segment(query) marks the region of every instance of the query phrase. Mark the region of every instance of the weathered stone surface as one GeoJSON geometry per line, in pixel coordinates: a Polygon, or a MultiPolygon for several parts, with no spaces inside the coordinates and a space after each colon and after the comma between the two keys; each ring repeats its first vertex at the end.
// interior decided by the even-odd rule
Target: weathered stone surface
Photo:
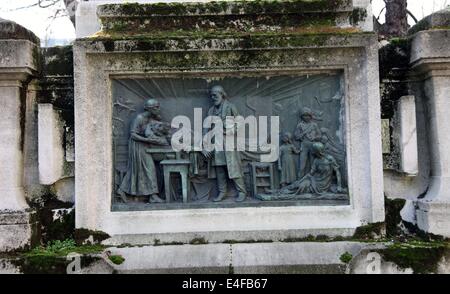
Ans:
{"type": "MultiPolygon", "coordinates": [[[[385,103],[383,103],[384,115],[394,118],[393,123],[398,118],[398,114],[393,113],[397,108],[398,99],[404,95],[408,91],[415,96],[415,111],[414,115],[416,120],[418,172],[413,178],[400,172],[400,154],[398,128],[392,128],[392,147],[391,154],[385,157],[386,169],[384,171],[384,191],[386,196],[391,199],[400,198],[414,201],[428,189],[430,177],[430,156],[428,140],[428,117],[426,107],[426,102],[427,98],[423,95],[422,80],[408,81],[407,77],[398,71],[405,72],[409,65],[409,57],[407,48],[409,47],[407,39],[401,42],[392,44],[389,50],[395,55],[388,54],[383,56],[381,60],[384,64],[380,66],[387,69],[382,70],[383,77],[393,82],[384,81],[386,91],[383,92],[385,103]],[[391,71],[386,67],[399,69],[388,74],[387,71],[391,71]],[[392,63],[388,60],[396,60],[392,63]],[[390,108],[392,113],[386,110],[390,108]]],[[[415,213],[408,212],[409,217],[405,220],[409,222],[415,218],[415,213]]],[[[381,51],[386,52],[385,47],[381,51]]],[[[408,205],[408,209],[412,207],[408,205]]]]}
{"type": "Polygon", "coordinates": [[[31,78],[32,74],[35,74],[39,66],[38,46],[31,36],[29,32],[14,23],[2,20],[0,24],[4,28],[0,32],[0,76],[0,97],[2,101],[2,106],[0,109],[0,127],[2,139],[0,145],[0,164],[2,168],[0,171],[0,209],[21,210],[27,208],[23,184],[23,154],[24,134],[22,130],[24,122],[25,110],[22,101],[24,97],[22,90],[26,81],[31,78]],[[18,33],[15,39],[9,36],[14,33],[18,33]]]}
{"type": "Polygon", "coordinates": [[[6,259],[0,259],[0,274],[20,274],[20,269],[12,263],[8,259],[4,258],[6,259]]]}
{"type": "Polygon", "coordinates": [[[314,1],[294,0],[292,1],[233,1],[194,3],[177,3],[137,4],[105,5],[99,6],[97,13],[102,23],[102,33],[107,34],[123,33],[130,34],[146,34],[157,35],[161,32],[167,33],[172,32],[190,34],[193,26],[196,34],[210,30],[220,33],[259,32],[281,31],[286,32],[298,30],[315,31],[325,28],[340,28],[351,27],[351,23],[357,23],[366,16],[353,12],[352,0],[314,1]]]}
{"type": "Polygon", "coordinates": [[[124,246],[107,248],[100,254],[88,255],[80,255],[81,268],[67,265],[74,260],[63,256],[48,257],[44,263],[32,262],[23,256],[4,256],[0,261],[0,273],[39,273],[39,271],[56,274],[112,274],[148,273],[155,274],[209,274],[213,273],[226,274],[333,274],[374,274],[449,273],[449,250],[445,244],[420,242],[394,244],[390,243],[366,243],[345,241],[341,242],[283,242],[239,243],[231,242],[227,244],[200,244],[196,245],[180,244],[161,244],[153,246],[142,246],[132,247],[124,246]],[[112,263],[111,256],[120,256],[124,261],[120,264],[112,263]]]}
{"type": "Polygon", "coordinates": [[[381,150],[377,60],[377,41],[375,35],[364,33],[331,33],[305,34],[300,31],[287,35],[275,33],[262,34],[254,33],[232,36],[211,33],[207,36],[191,34],[184,37],[168,35],[159,40],[150,35],[143,39],[126,35],[122,39],[102,34],[77,41],[74,47],[76,91],[75,108],[76,124],[76,180],[77,226],[105,231],[118,240],[148,239],[158,235],[167,239],[185,239],[194,234],[206,235],[208,239],[223,240],[233,232],[239,232],[239,239],[244,239],[248,236],[262,236],[266,232],[274,232],[279,238],[298,237],[325,231],[351,235],[355,228],[363,224],[382,221],[384,217],[382,182],[381,150]],[[111,212],[111,198],[113,186],[112,167],[111,97],[109,93],[109,79],[114,77],[110,73],[120,73],[122,77],[151,78],[157,73],[164,76],[181,77],[210,76],[218,72],[230,76],[239,76],[274,71],[278,73],[301,74],[326,72],[330,69],[345,71],[349,80],[345,80],[347,131],[346,136],[351,174],[351,206],[334,206],[260,207],[256,209],[249,207],[194,209],[111,212]]]}
{"type": "Polygon", "coordinates": [[[65,202],[74,203],[75,201],[75,189],[74,168],[73,164],[66,163],[63,175],[64,177],[55,183],[50,189],[51,194],[56,196],[58,200],[65,202]]]}
{"type": "Polygon", "coordinates": [[[114,266],[118,273],[219,273],[224,274],[229,273],[244,274],[291,273],[345,273],[346,265],[340,260],[340,256],[346,252],[357,255],[362,248],[361,244],[353,242],[316,243],[310,242],[298,243],[261,243],[245,244],[241,243],[233,244],[178,245],[151,246],[124,248],[110,248],[111,254],[120,255],[126,259],[123,264],[114,266]]]}
{"type": "Polygon", "coordinates": [[[434,13],[428,16],[423,19],[409,30],[408,34],[412,35],[418,32],[423,31],[434,29],[446,29],[450,28],[450,8],[447,8],[440,11],[434,13]]]}
{"type": "Polygon", "coordinates": [[[23,27],[12,21],[0,18],[0,39],[11,40],[28,40],[32,42],[33,43],[38,44],[40,43],[39,38],[35,36],[35,34],[23,27]]]}
{"type": "Polygon", "coordinates": [[[30,212],[14,212],[0,211],[0,252],[2,252],[29,247],[37,242],[35,236],[38,224],[35,214],[30,212]]]}
{"type": "Polygon", "coordinates": [[[38,139],[39,147],[39,175],[40,183],[46,185],[52,185],[63,177],[64,155],[65,155],[63,141],[64,128],[59,113],[54,109],[52,104],[41,104],[38,105],[38,131],[39,135],[38,139]]]}
{"type": "MultiPolygon", "coordinates": [[[[368,32],[373,31],[373,25],[371,4],[369,0],[354,0],[352,1],[342,1],[339,3],[335,1],[318,1],[315,4],[305,3],[311,8],[322,5],[322,9],[318,11],[326,10],[330,11],[337,10],[342,14],[347,16],[339,22],[339,26],[350,25],[360,30],[368,32]]],[[[96,14],[98,6],[104,4],[121,4],[124,2],[117,0],[93,0],[89,1],[82,1],[78,6],[76,13],[77,24],[76,29],[76,34],[78,38],[82,38],[92,35],[100,30],[101,26],[96,14]]],[[[150,4],[150,3],[159,8],[159,13],[171,4],[165,3],[159,4],[155,4],[155,2],[168,2],[166,1],[144,0],[136,0],[133,2],[150,4]]],[[[233,4],[219,3],[220,4],[215,4],[215,6],[223,10],[224,8],[233,6],[233,4]]],[[[292,1],[291,6],[295,6],[295,2],[301,3],[302,1],[292,1]]],[[[263,4],[256,5],[261,8],[263,4]]],[[[246,5],[251,7],[251,3],[246,5]]],[[[197,11],[192,11],[192,13],[197,13],[197,11]]],[[[132,3],[129,7],[133,8],[132,3]]],[[[204,3],[209,1],[200,1],[204,3]]],[[[209,6],[214,7],[214,4],[209,6]]],[[[120,25],[115,27],[120,28],[120,25]]],[[[295,13],[299,13],[297,10],[295,13]]]]}
{"type": "Polygon", "coordinates": [[[411,47],[411,62],[412,70],[416,78],[421,81],[421,95],[425,104],[425,111],[428,124],[428,144],[430,159],[431,176],[428,190],[417,202],[417,225],[424,231],[448,237],[450,236],[450,159],[448,150],[450,150],[450,137],[447,131],[450,122],[448,112],[450,105],[448,94],[450,90],[450,60],[449,41],[450,29],[443,27],[436,29],[435,25],[450,23],[450,12],[446,10],[427,17],[424,21],[427,25],[423,31],[421,23],[411,30],[420,30],[412,36],[411,47]]]}
{"type": "MultiPolygon", "coordinates": [[[[406,89],[415,96],[418,156],[418,172],[416,176],[409,177],[393,171],[385,171],[384,179],[385,185],[385,194],[390,198],[401,198],[408,199],[407,204],[402,211],[402,216],[405,221],[418,225],[420,229],[435,234],[449,236],[449,212],[448,208],[450,187],[449,164],[448,152],[449,148],[448,132],[444,131],[449,123],[446,109],[450,107],[448,103],[448,90],[450,72],[449,29],[448,25],[450,17],[449,10],[447,9],[427,17],[411,29],[409,39],[397,41],[399,53],[406,52],[399,56],[399,60],[407,57],[411,73],[407,75],[397,75],[398,85],[406,85],[398,97],[387,97],[393,100],[405,94],[406,89]]],[[[401,67],[409,67],[404,65],[403,61],[401,67]]],[[[392,64],[387,60],[388,65],[392,64]]]]}
{"type": "MultiPolygon", "coordinates": [[[[385,261],[379,253],[374,250],[375,249],[365,249],[360,252],[350,263],[348,273],[353,274],[412,274],[413,270],[409,268],[405,269],[401,268],[393,262],[385,261]]],[[[380,249],[385,246],[379,246],[380,249]]]]}
{"type": "Polygon", "coordinates": [[[400,171],[410,176],[414,176],[418,174],[418,151],[417,142],[415,97],[413,96],[404,96],[399,99],[397,114],[398,112],[399,134],[400,156],[400,171]]]}
{"type": "MultiPolygon", "coordinates": [[[[446,237],[450,237],[450,203],[444,200],[436,199],[430,200],[428,198],[417,200],[416,214],[417,224],[423,231],[432,233],[437,235],[441,235],[446,237]]],[[[440,193],[445,193],[445,190],[441,190],[440,193]]],[[[438,194],[437,197],[446,195],[438,194]]],[[[435,190],[430,192],[436,192],[435,190]]]]}
{"type": "Polygon", "coordinates": [[[74,163],[74,112],[73,108],[74,102],[73,58],[73,51],[72,46],[43,48],[43,69],[42,76],[39,80],[39,90],[37,94],[38,103],[43,104],[51,104],[57,113],[58,121],[57,132],[61,134],[61,144],[56,148],[62,148],[63,158],[61,162],[62,166],[62,171],[61,176],[66,180],[58,182],[53,188],[59,198],[59,194],[66,201],[73,198],[74,193],[73,189],[74,163]]]}
{"type": "Polygon", "coordinates": [[[24,179],[24,132],[26,113],[26,90],[29,82],[37,72],[39,65],[38,38],[24,28],[10,21],[0,20],[0,99],[2,103],[0,110],[0,134],[2,138],[0,145],[0,251],[6,251],[24,247],[30,244],[32,236],[36,229],[31,213],[24,211],[29,207],[25,200],[24,179]]]}
{"type": "MultiPolygon", "coordinates": [[[[0,142],[0,164],[2,167],[0,170],[0,210],[4,209],[15,210],[22,210],[28,207],[25,200],[25,196],[23,184],[23,155],[22,151],[23,145],[23,137],[21,125],[21,80],[2,80],[1,77],[3,69],[0,64],[0,98],[2,102],[2,106],[0,109],[0,134],[3,138],[0,142]]],[[[23,79],[27,76],[23,74],[23,79]]]]}
{"type": "Polygon", "coordinates": [[[24,133],[24,146],[23,150],[24,158],[24,186],[27,199],[31,200],[46,194],[48,192],[48,188],[39,183],[39,171],[38,148],[38,105],[36,96],[38,90],[37,81],[33,80],[29,85],[26,92],[24,133]]]}
{"type": "Polygon", "coordinates": [[[341,236],[350,237],[354,234],[354,229],[309,229],[307,230],[295,229],[279,230],[249,231],[216,231],[194,232],[185,233],[183,232],[176,233],[142,234],[120,234],[112,236],[101,243],[111,246],[119,246],[126,243],[133,245],[148,244],[169,244],[172,242],[176,242],[184,244],[189,244],[197,240],[202,240],[202,242],[214,243],[227,242],[262,242],[270,240],[275,242],[280,241],[298,240],[305,239],[312,236],[328,236],[332,238],[341,236]]]}
{"type": "MultiPolygon", "coordinates": [[[[411,40],[411,54],[410,61],[412,65],[418,63],[422,60],[426,60],[429,59],[429,63],[435,67],[435,69],[439,68],[448,70],[443,59],[448,58],[449,53],[450,41],[450,29],[444,29],[440,30],[434,30],[422,31],[413,36],[411,40]]],[[[420,72],[421,68],[419,67],[415,70],[420,72]]]]}

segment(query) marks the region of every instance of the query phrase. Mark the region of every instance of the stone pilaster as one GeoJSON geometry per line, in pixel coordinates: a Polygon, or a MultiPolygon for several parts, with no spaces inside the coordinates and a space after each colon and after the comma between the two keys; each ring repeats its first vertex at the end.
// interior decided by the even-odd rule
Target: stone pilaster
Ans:
{"type": "Polygon", "coordinates": [[[24,175],[24,163],[23,152],[25,113],[25,93],[28,82],[35,75],[38,65],[39,40],[35,35],[22,27],[12,22],[0,19],[0,139],[0,251],[10,250],[29,245],[33,231],[33,214],[29,209],[26,201],[23,181],[24,175]]]}
{"type": "Polygon", "coordinates": [[[431,173],[430,182],[426,195],[421,199],[417,201],[417,223],[419,228],[427,232],[450,237],[450,133],[449,129],[450,121],[450,31],[446,25],[450,23],[450,9],[439,12],[423,20],[414,31],[414,36],[412,36],[411,61],[413,72],[422,79],[423,92],[426,110],[431,173]],[[420,32],[420,28],[426,28],[420,32]]]}

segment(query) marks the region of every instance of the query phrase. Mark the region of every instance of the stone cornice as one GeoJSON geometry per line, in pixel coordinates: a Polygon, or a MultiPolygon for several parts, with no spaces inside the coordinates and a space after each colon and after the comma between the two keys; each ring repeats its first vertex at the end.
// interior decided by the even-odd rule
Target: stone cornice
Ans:
{"type": "Polygon", "coordinates": [[[263,0],[259,1],[228,1],[169,3],[152,3],[144,4],[132,3],[99,5],[97,13],[102,25],[102,30],[97,36],[101,37],[143,35],[148,38],[161,37],[173,37],[181,33],[196,36],[207,34],[213,35],[267,33],[286,33],[307,32],[311,33],[328,32],[338,29],[352,29],[356,31],[360,31],[358,24],[366,19],[368,12],[362,8],[354,8],[351,0],[291,0],[287,1],[273,0],[263,0]]]}
{"type": "Polygon", "coordinates": [[[40,70],[40,53],[38,45],[28,40],[4,40],[0,39],[0,74],[2,75],[2,79],[8,79],[8,75],[19,73],[19,74],[24,73],[30,75],[34,75],[40,70]]]}
{"type": "Polygon", "coordinates": [[[442,58],[424,58],[420,59],[412,64],[411,65],[411,70],[410,75],[414,77],[418,77],[426,79],[432,77],[450,77],[450,57],[442,58]]]}
{"type": "Polygon", "coordinates": [[[7,83],[23,82],[29,79],[30,76],[33,76],[33,71],[28,68],[0,68],[0,83],[6,84],[7,83]]]}

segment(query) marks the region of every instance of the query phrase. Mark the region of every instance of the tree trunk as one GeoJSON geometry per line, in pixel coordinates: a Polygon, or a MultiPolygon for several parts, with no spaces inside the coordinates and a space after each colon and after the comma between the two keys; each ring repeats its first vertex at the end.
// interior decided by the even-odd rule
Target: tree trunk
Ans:
{"type": "Polygon", "coordinates": [[[407,10],[407,0],[384,0],[386,4],[386,21],[383,27],[382,33],[388,37],[401,37],[406,35],[408,30],[407,15],[408,17],[407,10]]]}

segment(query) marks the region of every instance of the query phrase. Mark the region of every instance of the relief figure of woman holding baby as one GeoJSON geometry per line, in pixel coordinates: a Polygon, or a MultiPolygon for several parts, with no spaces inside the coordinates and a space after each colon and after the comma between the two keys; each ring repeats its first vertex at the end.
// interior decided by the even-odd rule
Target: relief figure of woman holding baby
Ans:
{"type": "Polygon", "coordinates": [[[130,133],[127,171],[121,183],[117,193],[123,202],[127,202],[126,195],[133,196],[149,196],[149,203],[160,203],[164,201],[158,197],[159,192],[157,178],[157,174],[155,164],[151,154],[147,153],[148,147],[163,146],[168,146],[169,142],[164,131],[164,124],[161,120],[160,111],[160,103],[155,99],[148,99],[143,107],[145,111],[137,116],[131,124],[130,133]]]}

